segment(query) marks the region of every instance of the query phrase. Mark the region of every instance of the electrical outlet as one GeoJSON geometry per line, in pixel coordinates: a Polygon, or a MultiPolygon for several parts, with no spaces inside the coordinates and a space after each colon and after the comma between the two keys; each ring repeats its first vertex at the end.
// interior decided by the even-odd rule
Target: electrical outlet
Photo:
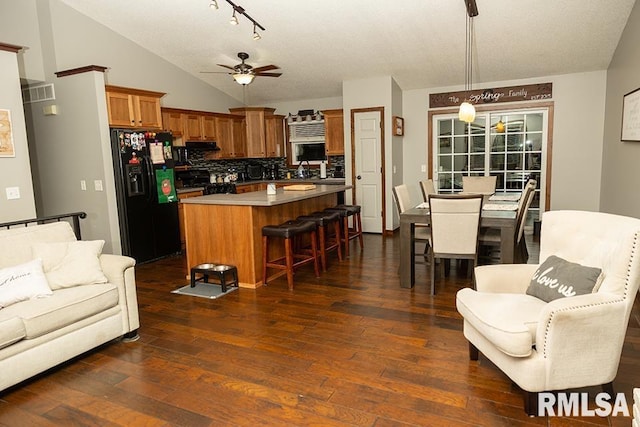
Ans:
{"type": "Polygon", "coordinates": [[[102,180],[94,180],[94,185],[95,191],[103,191],[103,185],[102,180]]]}
{"type": "Polygon", "coordinates": [[[80,186],[82,191],[86,191],[87,190],[86,181],[87,180],[81,180],[80,182],[80,186]]]}
{"type": "Polygon", "coordinates": [[[19,187],[7,187],[6,190],[6,196],[8,200],[16,199],[20,199],[20,192],[19,187]]]}

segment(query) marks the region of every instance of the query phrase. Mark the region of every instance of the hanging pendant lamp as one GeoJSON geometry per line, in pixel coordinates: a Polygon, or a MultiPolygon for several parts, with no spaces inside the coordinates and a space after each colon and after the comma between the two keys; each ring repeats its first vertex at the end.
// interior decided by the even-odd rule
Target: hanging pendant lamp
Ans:
{"type": "MultiPolygon", "coordinates": [[[[465,0],[465,3],[467,7],[466,24],[465,58],[465,91],[467,92],[472,89],[472,61],[473,31],[473,17],[478,14],[477,9],[475,5],[475,1],[465,0]]],[[[458,115],[460,120],[469,123],[474,122],[476,113],[474,105],[466,99],[460,106],[458,115]]]]}

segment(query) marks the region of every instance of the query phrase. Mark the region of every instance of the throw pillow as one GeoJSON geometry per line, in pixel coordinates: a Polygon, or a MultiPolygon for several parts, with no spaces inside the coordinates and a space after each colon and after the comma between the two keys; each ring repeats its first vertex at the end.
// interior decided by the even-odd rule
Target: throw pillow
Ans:
{"type": "Polygon", "coordinates": [[[52,295],[52,292],[47,282],[43,269],[41,259],[37,259],[12,267],[5,268],[0,270],[0,309],[15,303],[33,298],[52,295]]]}
{"type": "Polygon", "coordinates": [[[50,286],[53,290],[87,284],[104,283],[108,281],[102,270],[99,259],[104,245],[104,240],[97,240],[93,241],[81,241],[46,243],[37,243],[32,246],[32,253],[34,257],[42,259],[44,271],[50,286]]]}
{"type": "Polygon", "coordinates": [[[544,301],[549,302],[561,298],[586,294],[594,292],[600,284],[603,277],[601,269],[597,268],[584,266],[576,263],[570,262],[554,255],[547,258],[539,267],[534,274],[527,289],[526,294],[534,296],[544,301]]]}

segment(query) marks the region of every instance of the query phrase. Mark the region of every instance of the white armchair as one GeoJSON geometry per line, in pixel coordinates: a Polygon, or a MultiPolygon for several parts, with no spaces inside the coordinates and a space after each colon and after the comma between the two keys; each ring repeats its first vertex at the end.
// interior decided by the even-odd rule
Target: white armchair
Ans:
{"type": "Polygon", "coordinates": [[[490,360],[525,392],[525,409],[529,415],[536,415],[537,392],[560,390],[600,385],[608,392],[613,392],[612,383],[616,376],[630,313],[640,284],[640,219],[595,212],[569,211],[554,211],[543,214],[540,248],[540,262],[544,261],[552,254],[571,262],[601,269],[604,278],[596,292],[546,302],[525,293],[538,266],[525,264],[481,266],[475,269],[476,291],[466,287],[457,293],[456,307],[464,319],[463,332],[469,343],[470,359],[477,360],[479,351],[490,360]]]}

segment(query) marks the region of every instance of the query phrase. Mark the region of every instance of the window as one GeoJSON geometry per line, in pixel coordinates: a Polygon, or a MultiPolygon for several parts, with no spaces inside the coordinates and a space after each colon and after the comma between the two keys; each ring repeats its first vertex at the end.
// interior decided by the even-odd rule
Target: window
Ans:
{"type": "Polygon", "coordinates": [[[437,186],[438,191],[442,193],[454,193],[462,190],[462,176],[493,175],[497,177],[496,192],[513,192],[522,191],[528,179],[533,177],[537,182],[536,194],[529,210],[529,221],[538,220],[545,207],[546,178],[545,174],[548,136],[548,109],[538,109],[507,111],[479,111],[474,122],[469,124],[458,120],[457,113],[432,115],[433,142],[431,156],[433,168],[432,175],[437,186]]]}

